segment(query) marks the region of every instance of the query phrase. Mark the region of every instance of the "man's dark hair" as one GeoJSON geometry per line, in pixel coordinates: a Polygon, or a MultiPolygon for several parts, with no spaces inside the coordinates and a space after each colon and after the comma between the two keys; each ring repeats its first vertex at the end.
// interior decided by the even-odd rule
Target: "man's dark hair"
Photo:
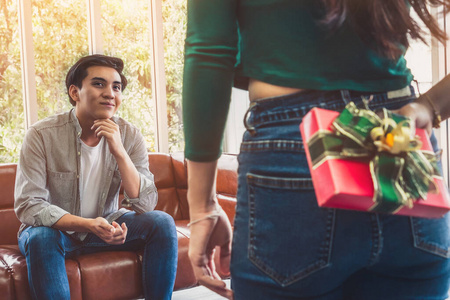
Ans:
{"type": "Polygon", "coordinates": [[[126,88],[127,84],[127,79],[122,73],[124,65],[123,60],[119,58],[115,57],[108,56],[96,54],[83,57],[76,62],[69,70],[66,77],[66,85],[67,91],[69,95],[69,101],[74,107],[76,103],[70,96],[69,89],[72,84],[81,89],[82,87],[82,81],[86,78],[88,74],[87,69],[93,66],[99,66],[110,67],[114,69],[119,73],[121,80],[122,91],[126,88]]]}

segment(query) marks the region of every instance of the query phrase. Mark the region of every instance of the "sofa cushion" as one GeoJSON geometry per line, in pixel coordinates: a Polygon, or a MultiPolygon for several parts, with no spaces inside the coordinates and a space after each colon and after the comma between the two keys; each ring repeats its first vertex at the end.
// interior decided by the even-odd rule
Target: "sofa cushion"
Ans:
{"type": "Polygon", "coordinates": [[[82,294],[82,298],[88,300],[131,299],[141,298],[143,293],[142,288],[141,264],[138,254],[134,252],[124,251],[119,252],[115,251],[103,252],[79,256],[75,259],[78,262],[81,275],[82,294]]]}

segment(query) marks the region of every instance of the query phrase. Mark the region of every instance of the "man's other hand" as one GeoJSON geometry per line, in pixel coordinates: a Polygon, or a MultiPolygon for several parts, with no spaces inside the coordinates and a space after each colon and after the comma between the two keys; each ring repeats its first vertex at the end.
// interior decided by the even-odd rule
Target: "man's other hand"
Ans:
{"type": "Polygon", "coordinates": [[[127,233],[127,228],[125,222],[120,225],[114,221],[110,225],[107,220],[101,217],[96,217],[98,218],[93,219],[90,228],[92,233],[96,235],[108,244],[117,245],[123,244],[125,241],[127,233]]]}

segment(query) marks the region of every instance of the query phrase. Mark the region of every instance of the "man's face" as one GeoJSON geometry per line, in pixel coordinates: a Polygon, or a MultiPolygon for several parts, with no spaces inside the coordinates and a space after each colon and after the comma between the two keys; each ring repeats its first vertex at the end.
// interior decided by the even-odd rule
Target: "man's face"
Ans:
{"type": "Polygon", "coordinates": [[[115,69],[109,67],[99,66],[92,66],[87,69],[88,75],[83,79],[81,89],[73,85],[71,87],[69,92],[76,104],[76,114],[80,122],[92,122],[98,119],[108,119],[112,117],[118,109],[122,101],[122,87],[120,75],[115,69]]]}

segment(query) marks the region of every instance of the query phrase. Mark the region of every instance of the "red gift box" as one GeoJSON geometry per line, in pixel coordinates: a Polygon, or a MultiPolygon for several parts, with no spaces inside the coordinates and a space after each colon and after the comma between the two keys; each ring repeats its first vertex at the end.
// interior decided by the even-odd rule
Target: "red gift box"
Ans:
{"type": "MultiPolygon", "coordinates": [[[[375,204],[373,199],[374,191],[374,187],[370,171],[369,162],[359,161],[347,159],[328,159],[313,169],[310,153],[307,144],[311,137],[319,130],[330,130],[332,122],[340,114],[337,112],[319,108],[314,108],[304,117],[300,127],[301,134],[304,142],[306,154],[317,199],[319,206],[366,211],[370,211],[371,207],[375,204]]],[[[433,178],[440,193],[428,193],[426,200],[419,199],[414,201],[412,208],[404,206],[394,214],[432,218],[438,218],[442,216],[450,210],[450,199],[448,190],[442,178],[433,178]]],[[[422,150],[433,150],[425,129],[417,129],[416,134],[423,143],[422,150]]]]}

